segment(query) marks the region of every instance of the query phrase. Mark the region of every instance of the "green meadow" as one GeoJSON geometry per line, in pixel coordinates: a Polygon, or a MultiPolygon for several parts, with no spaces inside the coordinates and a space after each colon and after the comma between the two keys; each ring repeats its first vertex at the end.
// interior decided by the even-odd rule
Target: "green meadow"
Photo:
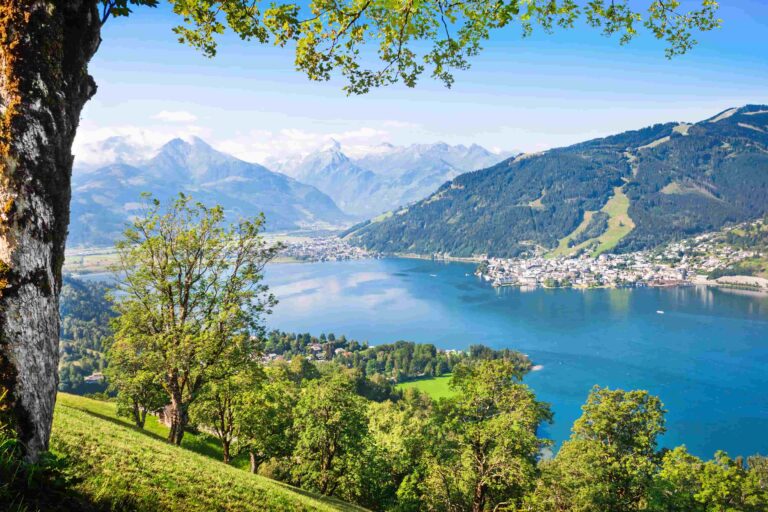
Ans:
{"type": "Polygon", "coordinates": [[[407,389],[411,388],[416,389],[427,394],[433,399],[446,398],[455,395],[455,391],[449,388],[449,384],[451,377],[450,375],[444,375],[444,376],[420,379],[404,382],[397,385],[397,389],[407,389]]]}
{"type": "Polygon", "coordinates": [[[355,511],[361,508],[290,486],[225,464],[219,460],[220,450],[213,439],[203,434],[186,434],[181,448],[169,444],[164,440],[168,430],[152,416],[148,417],[146,430],[138,429],[125,419],[116,416],[116,404],[60,393],[56,407],[51,447],[54,452],[67,458],[71,471],[78,482],[74,490],[98,509],[144,511],[164,510],[169,511],[355,511]]]}

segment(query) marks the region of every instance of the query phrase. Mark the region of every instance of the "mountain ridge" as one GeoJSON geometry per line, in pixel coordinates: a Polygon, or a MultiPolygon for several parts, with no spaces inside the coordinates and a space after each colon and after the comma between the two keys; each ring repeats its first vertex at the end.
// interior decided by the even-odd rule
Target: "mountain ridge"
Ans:
{"type": "Polygon", "coordinates": [[[432,195],[389,216],[361,226],[346,237],[353,243],[383,252],[439,253],[454,256],[518,256],[538,249],[553,250],[591,215],[604,209],[619,192],[627,198],[626,211],[614,211],[616,215],[626,215],[634,225],[629,230],[625,220],[614,221],[612,239],[593,240],[581,250],[595,250],[603,243],[601,250],[629,251],[651,247],[663,242],[768,214],[768,106],[748,105],[737,109],[728,109],[698,123],[662,123],[539,153],[515,156],[489,168],[464,174],[446,182],[432,195]]]}
{"type": "Polygon", "coordinates": [[[306,155],[282,160],[266,161],[268,165],[287,175],[314,186],[334,199],[341,209],[361,220],[424,198],[444,182],[463,173],[490,166],[504,158],[508,153],[496,154],[477,144],[465,145],[452,145],[442,142],[401,146],[383,143],[357,157],[348,155],[337,141],[332,140],[330,144],[306,155]]]}
{"type": "Polygon", "coordinates": [[[350,223],[350,217],[340,210],[330,197],[311,186],[257,164],[250,163],[216,150],[199,138],[186,141],[176,138],[164,144],[154,157],[134,163],[115,163],[73,175],[73,192],[69,242],[71,246],[111,245],[120,235],[130,217],[140,206],[140,193],[148,191],[161,200],[168,200],[183,192],[202,202],[222,205],[231,219],[241,216],[254,216],[263,211],[267,218],[267,228],[271,230],[324,229],[341,226],[350,223]]]}

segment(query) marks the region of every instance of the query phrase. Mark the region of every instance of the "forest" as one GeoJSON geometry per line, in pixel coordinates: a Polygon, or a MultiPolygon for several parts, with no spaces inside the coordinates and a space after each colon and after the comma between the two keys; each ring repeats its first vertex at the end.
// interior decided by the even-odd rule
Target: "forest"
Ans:
{"type": "Polygon", "coordinates": [[[323,333],[317,338],[308,333],[296,334],[273,331],[267,335],[263,350],[268,361],[277,355],[286,360],[298,356],[304,356],[321,361],[334,361],[346,367],[360,370],[362,374],[370,378],[380,375],[396,383],[419,377],[435,377],[451,373],[455,365],[468,360],[493,359],[502,359],[513,360],[521,371],[530,370],[531,363],[525,355],[506,349],[496,350],[480,345],[470,345],[467,350],[440,350],[432,344],[423,344],[400,340],[393,343],[371,346],[367,343],[348,339],[343,335],[337,338],[334,333],[323,333]]]}
{"type": "Polygon", "coordinates": [[[105,345],[111,334],[110,319],[115,315],[106,297],[110,287],[102,281],[86,281],[64,276],[60,302],[61,327],[60,325],[59,390],[67,392],[84,393],[104,391],[105,385],[96,382],[85,384],[84,379],[92,374],[102,372],[106,366],[105,345]]]}

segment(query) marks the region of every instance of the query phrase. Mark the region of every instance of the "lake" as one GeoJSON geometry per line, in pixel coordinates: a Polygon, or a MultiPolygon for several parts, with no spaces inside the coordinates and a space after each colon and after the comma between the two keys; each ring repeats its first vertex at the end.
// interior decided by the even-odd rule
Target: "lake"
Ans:
{"type": "Polygon", "coordinates": [[[542,433],[559,442],[566,438],[592,385],[629,389],[646,389],[660,397],[668,410],[665,446],[684,444],[696,455],[709,458],[719,448],[733,455],[768,454],[768,295],[701,287],[578,290],[543,290],[524,291],[514,288],[495,289],[473,275],[474,265],[409,259],[385,259],[342,262],[270,265],[266,274],[267,282],[280,301],[268,321],[269,327],[291,332],[334,333],[376,345],[401,340],[430,343],[445,349],[464,349],[477,342],[496,348],[512,348],[528,354],[543,369],[529,374],[525,379],[540,399],[551,403],[556,421],[542,433]]]}

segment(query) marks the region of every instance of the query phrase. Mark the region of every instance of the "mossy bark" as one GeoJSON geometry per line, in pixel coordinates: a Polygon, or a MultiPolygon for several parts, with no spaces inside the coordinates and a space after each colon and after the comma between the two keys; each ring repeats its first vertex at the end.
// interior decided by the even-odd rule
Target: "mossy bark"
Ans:
{"type": "Polygon", "coordinates": [[[29,460],[34,461],[48,446],[57,386],[59,320],[58,309],[62,265],[69,218],[70,182],[73,159],[71,148],[82,107],[96,91],[95,83],[87,72],[87,64],[100,43],[100,22],[96,0],[1,0],[0,5],[0,387],[9,393],[12,424],[29,460]]]}

